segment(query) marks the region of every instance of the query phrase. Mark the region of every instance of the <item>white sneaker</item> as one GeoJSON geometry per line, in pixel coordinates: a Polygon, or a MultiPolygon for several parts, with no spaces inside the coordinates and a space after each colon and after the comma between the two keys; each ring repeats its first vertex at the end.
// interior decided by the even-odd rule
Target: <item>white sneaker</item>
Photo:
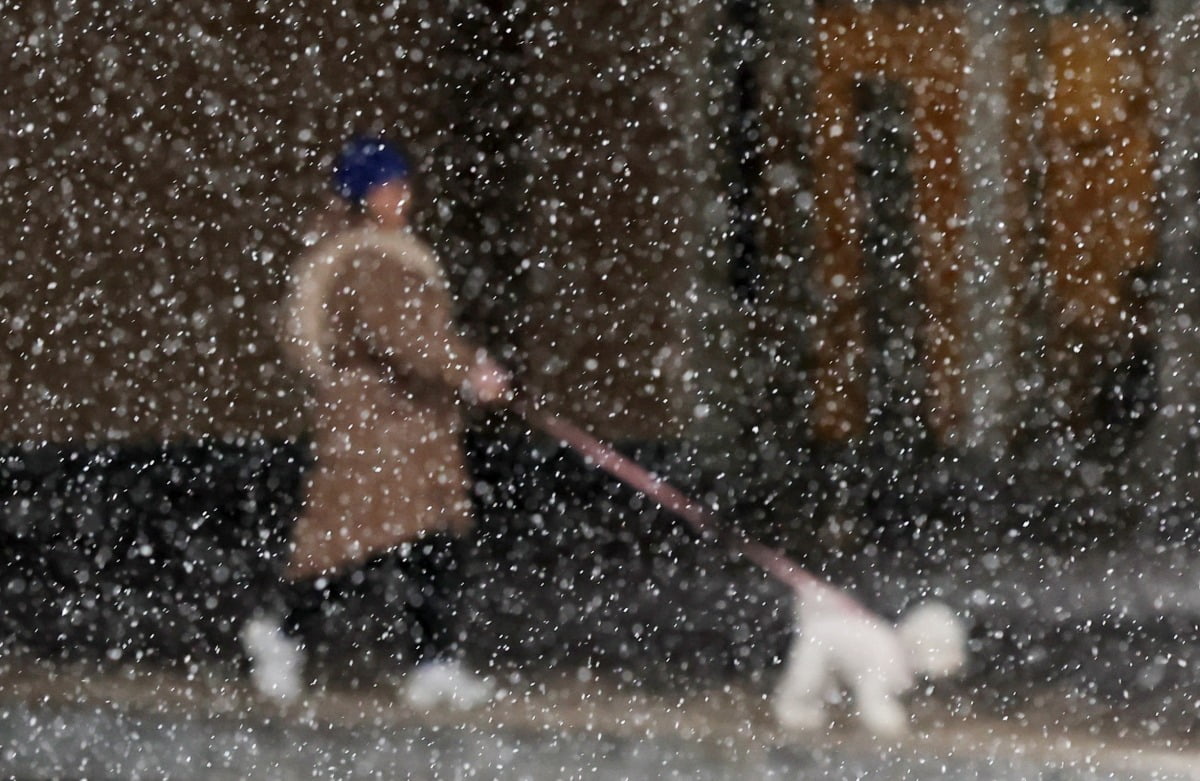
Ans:
{"type": "Polygon", "coordinates": [[[414,708],[427,709],[444,704],[459,710],[468,710],[481,706],[493,698],[497,691],[495,685],[489,679],[476,675],[457,660],[439,660],[420,664],[408,674],[405,695],[407,703],[414,708]]]}
{"type": "Polygon", "coordinates": [[[297,644],[285,635],[276,622],[265,618],[253,618],[245,624],[239,636],[245,653],[250,662],[252,682],[259,694],[281,702],[287,702],[299,696],[303,688],[301,677],[304,659],[303,652],[297,644]]]}

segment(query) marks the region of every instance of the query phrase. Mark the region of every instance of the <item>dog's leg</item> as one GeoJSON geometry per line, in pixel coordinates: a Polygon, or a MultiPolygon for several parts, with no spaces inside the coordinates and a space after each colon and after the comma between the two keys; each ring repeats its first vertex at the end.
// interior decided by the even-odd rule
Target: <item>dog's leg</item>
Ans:
{"type": "Polygon", "coordinates": [[[860,676],[851,686],[853,699],[863,724],[875,734],[886,736],[899,736],[908,731],[908,715],[896,696],[873,675],[860,676]]]}
{"type": "Polygon", "coordinates": [[[826,726],[824,710],[824,697],[831,683],[826,651],[806,633],[798,633],[792,641],[782,678],[775,691],[773,700],[774,714],[782,727],[798,730],[811,730],[826,726]]]}

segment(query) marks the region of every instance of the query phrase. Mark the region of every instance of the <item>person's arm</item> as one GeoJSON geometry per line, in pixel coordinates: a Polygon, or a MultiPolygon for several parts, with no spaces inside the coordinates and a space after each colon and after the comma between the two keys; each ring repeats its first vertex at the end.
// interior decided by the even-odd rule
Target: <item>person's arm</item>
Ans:
{"type": "Polygon", "coordinates": [[[348,287],[353,291],[352,318],[355,331],[379,357],[399,370],[437,381],[456,389],[466,389],[484,401],[492,401],[507,391],[507,381],[498,365],[487,356],[484,350],[462,336],[451,319],[452,301],[442,285],[386,257],[372,254],[361,258],[349,274],[348,287]]]}

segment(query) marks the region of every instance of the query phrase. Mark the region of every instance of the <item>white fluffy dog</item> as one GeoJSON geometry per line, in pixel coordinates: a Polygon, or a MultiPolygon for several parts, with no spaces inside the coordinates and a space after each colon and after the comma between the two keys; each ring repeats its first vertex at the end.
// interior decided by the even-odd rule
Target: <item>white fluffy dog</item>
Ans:
{"type": "Polygon", "coordinates": [[[841,687],[848,689],[862,723],[875,734],[901,735],[908,727],[908,713],[899,698],[916,684],[918,676],[939,677],[957,672],[966,662],[966,629],[958,617],[944,604],[929,601],[912,608],[895,627],[863,609],[832,588],[821,585],[798,594],[796,606],[797,632],[792,643],[782,678],[774,694],[773,709],[780,724],[787,729],[813,729],[827,726],[825,707],[829,697],[841,687]]]}

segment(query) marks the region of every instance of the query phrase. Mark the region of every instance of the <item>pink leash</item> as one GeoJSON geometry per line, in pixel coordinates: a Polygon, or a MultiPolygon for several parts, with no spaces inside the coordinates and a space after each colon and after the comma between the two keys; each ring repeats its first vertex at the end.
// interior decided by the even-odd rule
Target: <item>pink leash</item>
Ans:
{"type": "Polygon", "coordinates": [[[538,409],[526,402],[518,400],[509,407],[533,426],[565,443],[586,457],[593,463],[619,480],[652,498],[665,508],[681,517],[701,535],[725,539],[727,544],[775,578],[799,592],[805,591],[830,593],[843,608],[859,612],[867,612],[865,608],[848,594],[802,568],[783,553],[755,541],[741,539],[731,540],[717,528],[707,509],[671,485],[570,422],[538,409]]]}

